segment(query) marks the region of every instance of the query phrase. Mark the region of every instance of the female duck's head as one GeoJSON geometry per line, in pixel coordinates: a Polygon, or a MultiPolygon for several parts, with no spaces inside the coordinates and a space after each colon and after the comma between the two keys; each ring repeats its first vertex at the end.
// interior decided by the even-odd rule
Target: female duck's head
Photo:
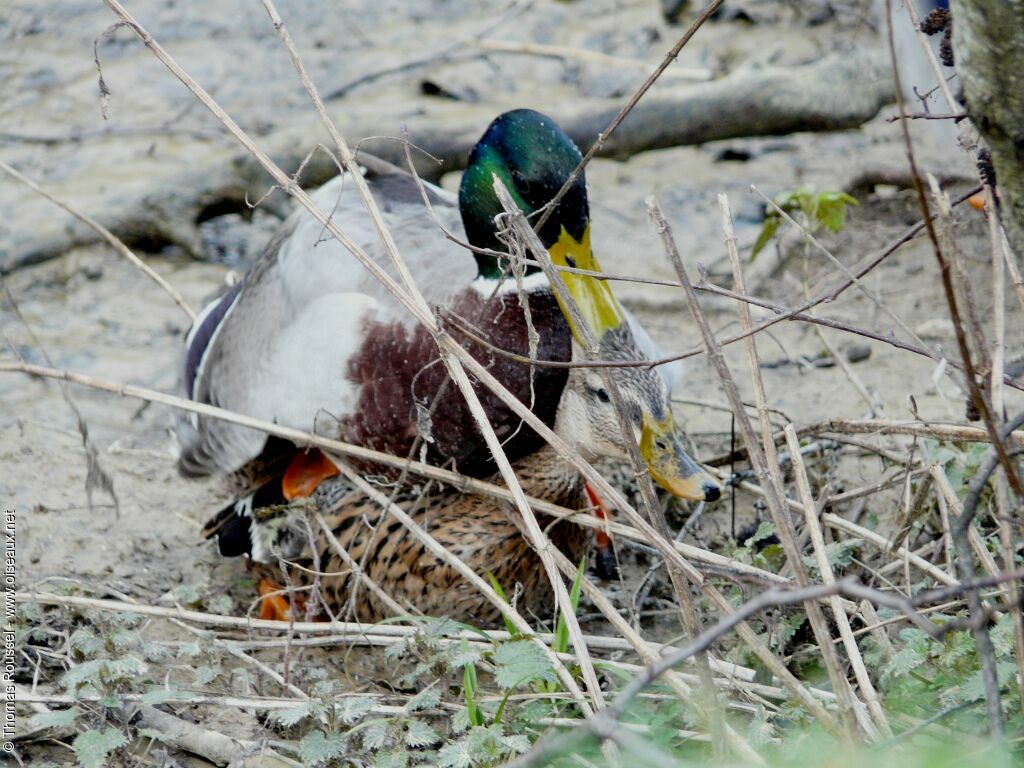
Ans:
{"type": "Polygon", "coordinates": [[[602,375],[594,368],[578,367],[571,369],[556,415],[555,431],[589,461],[601,457],[624,459],[628,457],[627,441],[634,440],[651,476],[659,485],[677,497],[690,500],[716,501],[721,495],[720,484],[688,455],[683,445],[683,435],[672,414],[670,396],[663,378],[649,367],[634,365],[646,355],[637,343],[628,322],[609,332],[600,340],[600,359],[622,362],[625,366],[607,369],[607,374],[614,383],[620,395],[628,428],[626,433],[602,375]]]}

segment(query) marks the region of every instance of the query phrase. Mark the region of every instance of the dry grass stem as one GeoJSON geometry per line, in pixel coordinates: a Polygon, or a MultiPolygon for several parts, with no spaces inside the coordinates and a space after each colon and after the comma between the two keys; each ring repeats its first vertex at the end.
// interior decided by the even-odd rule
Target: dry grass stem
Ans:
{"type": "MultiPolygon", "coordinates": [[[[687,305],[703,337],[709,359],[718,373],[727,397],[742,431],[749,455],[758,457],[755,469],[759,477],[770,480],[760,447],[745,413],[744,405],[722,355],[721,347],[716,340],[700,307],[695,290],[686,273],[667,222],[655,199],[651,197],[647,201],[649,210],[686,295],[687,305]]],[[[743,639],[772,670],[826,729],[838,735],[842,733],[832,715],[816,704],[804,687],[756,636],[747,624],[741,623],[736,627],[743,639]]]]}
{"type": "MultiPolygon", "coordinates": [[[[501,180],[495,177],[494,187],[514,233],[540,263],[562,307],[567,310],[572,326],[581,337],[579,341],[590,358],[598,357],[600,349],[599,340],[584,318],[561,275],[554,270],[550,256],[534,230],[514,202],[501,180]]],[[[633,427],[617,383],[607,370],[601,370],[602,382],[615,408],[623,440],[627,448],[629,461],[638,486],[647,516],[655,526],[660,541],[667,543],[673,540],[634,436],[633,427]]],[[[680,615],[682,625],[691,637],[699,636],[702,628],[687,581],[698,584],[703,580],[700,576],[695,582],[671,560],[666,565],[680,615]]],[[[718,736],[723,720],[718,712],[711,671],[706,654],[700,652],[696,659],[703,695],[699,707],[710,730],[717,750],[720,742],[718,736]]]]}
{"type": "MultiPolygon", "coordinates": [[[[410,531],[433,555],[452,568],[468,581],[498,609],[502,616],[511,622],[527,637],[536,637],[531,625],[480,576],[463,561],[451,553],[433,537],[398,505],[392,502],[343,460],[333,460],[342,474],[362,492],[372,499],[410,531]]],[[[572,694],[583,712],[588,715],[594,713],[570,672],[545,643],[536,639],[538,645],[549,659],[561,681],[572,694]]],[[[574,643],[582,667],[590,666],[593,683],[592,692],[600,689],[582,632],[578,644],[574,643]]],[[[599,695],[594,699],[599,709],[603,705],[603,698],[599,695]]]]}
{"type": "MultiPolygon", "coordinates": [[[[877,692],[874,687],[853,633],[847,614],[838,596],[832,596],[832,613],[862,694],[874,720],[883,735],[891,738],[892,730],[877,692]]],[[[793,461],[795,479],[804,509],[804,518],[823,583],[831,584],[836,581],[826,553],[826,546],[817,515],[805,467],[799,452],[799,440],[792,425],[787,425],[786,430],[787,441],[793,461]]]]}
{"type": "MultiPolygon", "coordinates": [[[[736,386],[723,359],[715,367],[732,406],[735,421],[747,447],[750,463],[763,488],[773,522],[798,586],[807,587],[810,582],[794,527],[784,500],[785,490],[771,425],[755,336],[750,336],[744,341],[761,431],[761,446],[746,414],[736,386]]],[[[818,603],[810,601],[805,605],[807,616],[844,716],[854,718],[869,735],[874,734],[874,726],[862,711],[862,705],[856,698],[840,664],[823,610],[818,603]]],[[[719,194],[718,198],[726,247],[737,293],[745,294],[745,287],[728,200],[726,194],[719,194]]],[[[753,326],[748,305],[742,301],[738,305],[741,325],[745,331],[753,326]]],[[[791,457],[794,462],[800,461],[800,448],[791,448],[791,457]]],[[[677,271],[683,272],[681,260],[675,264],[677,271]]],[[[809,506],[810,514],[815,514],[812,502],[809,506]]]]}
{"type": "MultiPolygon", "coordinates": [[[[822,252],[835,267],[865,296],[879,309],[887,315],[922,349],[928,349],[926,345],[912,329],[878,296],[862,283],[859,276],[845,265],[825,246],[815,237],[805,225],[794,219],[791,215],[754,185],[749,188],[756,194],[785,221],[800,231],[802,235],[809,243],[822,252]]],[[[938,363],[938,357],[932,352],[933,357],[938,363]]]]}

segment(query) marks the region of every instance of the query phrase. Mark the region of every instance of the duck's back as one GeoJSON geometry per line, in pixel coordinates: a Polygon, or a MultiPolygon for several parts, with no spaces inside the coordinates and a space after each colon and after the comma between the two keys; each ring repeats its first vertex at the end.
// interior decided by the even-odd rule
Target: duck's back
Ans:
{"type": "MultiPolygon", "coordinates": [[[[474,474],[487,474],[490,465],[459,392],[448,384],[432,338],[390,292],[305,209],[297,210],[285,223],[241,283],[205,310],[189,336],[184,380],[192,399],[295,428],[327,434],[397,454],[409,449],[419,435],[426,435],[431,460],[453,458],[474,474]],[[431,418],[424,411],[438,391],[444,392],[431,418]]],[[[432,211],[425,207],[419,187],[411,177],[395,175],[376,178],[370,186],[387,225],[415,281],[430,305],[443,305],[495,338],[498,345],[524,355],[530,352],[526,317],[514,291],[490,298],[487,285],[474,280],[477,270],[470,251],[446,238],[441,226],[461,238],[463,231],[457,207],[448,193],[426,186],[432,211]]],[[[179,428],[180,468],[188,475],[234,472],[261,454],[267,438],[263,433],[222,421],[193,416],[179,428]]],[[[398,281],[398,275],[350,178],[339,177],[319,189],[312,198],[366,254],[398,281]]],[[[472,352],[524,402],[530,403],[550,425],[565,381],[565,371],[524,366],[476,347],[472,352]]],[[[542,329],[538,356],[564,361],[571,358],[570,334],[549,289],[530,294],[534,327],[542,329]]],[[[512,454],[524,455],[537,447],[533,437],[494,396],[483,394],[500,436],[513,439],[512,454]]]]}

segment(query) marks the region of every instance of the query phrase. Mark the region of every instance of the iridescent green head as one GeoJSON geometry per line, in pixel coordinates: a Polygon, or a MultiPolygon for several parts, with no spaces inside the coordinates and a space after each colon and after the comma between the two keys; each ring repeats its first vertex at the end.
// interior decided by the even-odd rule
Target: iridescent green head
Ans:
{"type": "MultiPolygon", "coordinates": [[[[500,251],[505,250],[495,235],[494,219],[503,209],[494,192],[493,177],[497,176],[504,184],[523,212],[529,217],[552,200],[581,160],[581,153],[570,137],[551,118],[533,110],[521,109],[503,113],[493,121],[473,149],[459,191],[460,210],[469,241],[477,247],[500,251]]],[[[561,238],[563,228],[576,242],[583,242],[590,221],[585,179],[582,172],[543,225],[539,234],[546,247],[550,248],[561,238]]],[[[502,273],[497,259],[483,254],[475,254],[481,277],[496,278],[502,273]]]]}

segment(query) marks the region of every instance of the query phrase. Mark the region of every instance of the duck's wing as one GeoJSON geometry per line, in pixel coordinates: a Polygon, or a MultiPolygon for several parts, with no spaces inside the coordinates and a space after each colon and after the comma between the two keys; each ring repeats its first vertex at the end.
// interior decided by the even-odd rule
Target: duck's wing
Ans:
{"type": "MultiPolygon", "coordinates": [[[[303,207],[291,215],[241,282],[203,310],[187,338],[184,378],[188,395],[194,400],[306,431],[345,416],[356,404],[356,387],[348,377],[348,361],[364,342],[366,326],[372,322],[410,323],[412,318],[397,299],[312,217],[303,207]]],[[[414,178],[394,175],[371,181],[373,194],[416,283],[430,303],[441,303],[471,282],[477,272],[473,258],[464,248],[446,239],[437,221],[461,238],[463,231],[458,210],[446,192],[427,186],[434,216],[426,209],[414,178]]],[[[260,453],[267,439],[263,432],[191,413],[178,427],[181,472],[193,476],[235,471],[260,453]]],[[[377,263],[397,280],[399,275],[381,243],[351,179],[341,176],[320,188],[312,198],[377,263]]]]}

